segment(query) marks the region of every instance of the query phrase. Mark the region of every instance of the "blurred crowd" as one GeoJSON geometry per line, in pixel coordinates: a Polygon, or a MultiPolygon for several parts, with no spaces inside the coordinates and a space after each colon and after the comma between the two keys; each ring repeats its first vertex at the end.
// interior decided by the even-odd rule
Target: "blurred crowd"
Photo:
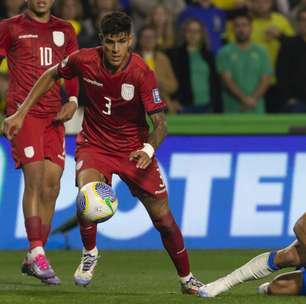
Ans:
{"type": "MultiPolygon", "coordinates": [[[[135,39],[134,50],[142,56],[150,68],[155,71],[162,97],[167,103],[169,113],[177,114],[184,113],[291,113],[306,112],[306,0],[163,0],[56,0],[53,13],[57,16],[71,22],[77,34],[80,48],[94,47],[101,44],[97,33],[101,19],[106,13],[116,10],[124,10],[133,18],[135,39]]],[[[0,18],[8,18],[20,13],[24,8],[24,0],[2,0],[0,6],[0,18]]],[[[7,85],[7,68],[5,60],[0,68],[0,112],[5,109],[5,93],[7,85]]],[[[81,104],[83,100],[81,89],[80,98],[81,104]]]]}

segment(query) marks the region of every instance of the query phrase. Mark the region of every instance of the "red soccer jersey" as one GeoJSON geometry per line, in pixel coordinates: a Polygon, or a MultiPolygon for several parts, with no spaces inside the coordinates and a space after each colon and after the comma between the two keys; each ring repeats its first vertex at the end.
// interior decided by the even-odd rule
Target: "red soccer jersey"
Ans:
{"type": "MultiPolygon", "coordinates": [[[[7,114],[9,115],[15,112],[19,104],[23,102],[25,98],[35,83],[44,71],[58,63],[78,48],[74,30],[70,24],[53,16],[52,15],[48,23],[42,23],[30,18],[26,13],[1,21],[0,24],[0,57],[8,57],[9,77],[9,87],[7,95],[7,114]]],[[[43,96],[35,106],[31,109],[30,113],[42,117],[57,113],[61,107],[60,86],[58,82],[47,94],[43,96]]]]}
{"type": "Polygon", "coordinates": [[[103,64],[103,54],[102,47],[88,49],[83,49],[71,55],[59,64],[58,72],[61,77],[68,79],[77,76],[83,83],[87,97],[83,123],[83,129],[79,136],[79,142],[83,140],[87,141],[101,148],[107,152],[126,153],[143,146],[143,143],[147,141],[149,132],[146,120],[146,113],[151,114],[161,111],[165,108],[165,104],[160,98],[154,73],[150,70],[141,57],[134,53],[131,54],[128,63],[124,69],[113,74],[106,69],[103,64]]]}

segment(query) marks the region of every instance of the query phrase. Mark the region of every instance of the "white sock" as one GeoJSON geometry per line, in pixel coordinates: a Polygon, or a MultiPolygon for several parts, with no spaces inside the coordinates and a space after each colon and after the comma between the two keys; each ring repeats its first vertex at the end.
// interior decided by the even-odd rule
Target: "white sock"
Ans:
{"type": "Polygon", "coordinates": [[[209,296],[213,297],[228,290],[237,285],[241,283],[246,281],[259,279],[267,276],[273,272],[268,266],[268,260],[270,253],[268,252],[257,256],[244,265],[237,269],[231,273],[211,283],[206,286],[206,291],[208,292],[209,296]]]}
{"type": "Polygon", "coordinates": [[[83,248],[83,253],[87,254],[88,253],[92,255],[98,255],[98,251],[97,247],[92,248],[94,249],[88,250],[84,247],[83,248]]]}
{"type": "Polygon", "coordinates": [[[35,257],[39,254],[41,254],[45,255],[45,253],[43,247],[36,247],[34,248],[30,251],[28,253],[28,257],[29,261],[33,261],[35,257]]]}
{"type": "Polygon", "coordinates": [[[186,276],[184,277],[179,277],[181,283],[183,283],[183,284],[189,281],[192,276],[193,276],[191,272],[186,276]]]}

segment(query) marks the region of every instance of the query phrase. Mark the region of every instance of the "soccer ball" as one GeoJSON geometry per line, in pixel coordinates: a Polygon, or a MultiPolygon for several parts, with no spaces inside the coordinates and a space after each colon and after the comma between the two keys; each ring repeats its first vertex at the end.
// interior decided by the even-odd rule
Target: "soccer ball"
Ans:
{"type": "Polygon", "coordinates": [[[79,192],[77,199],[77,208],[79,216],[88,221],[98,223],[106,221],[112,217],[116,211],[118,206],[118,202],[117,198],[115,194],[110,186],[102,182],[91,182],[82,187],[79,192]]]}

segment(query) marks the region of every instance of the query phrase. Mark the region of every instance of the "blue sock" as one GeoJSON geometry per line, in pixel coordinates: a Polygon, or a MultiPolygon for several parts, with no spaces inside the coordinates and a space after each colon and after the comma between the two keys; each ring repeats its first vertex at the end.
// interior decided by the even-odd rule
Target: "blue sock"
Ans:
{"type": "Polygon", "coordinates": [[[279,270],[279,267],[274,263],[274,259],[277,253],[276,251],[272,251],[269,255],[268,261],[267,263],[269,268],[273,271],[279,270]]]}
{"type": "Polygon", "coordinates": [[[300,292],[300,296],[301,295],[305,296],[306,294],[306,273],[304,267],[302,270],[303,282],[302,287],[300,292]]]}

